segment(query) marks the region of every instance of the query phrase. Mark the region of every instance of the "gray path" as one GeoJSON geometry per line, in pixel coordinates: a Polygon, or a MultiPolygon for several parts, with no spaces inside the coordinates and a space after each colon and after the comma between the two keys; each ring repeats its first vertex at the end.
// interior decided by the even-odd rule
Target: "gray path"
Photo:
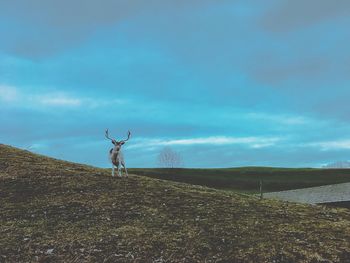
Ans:
{"type": "Polygon", "coordinates": [[[327,203],[337,202],[350,201],[350,183],[341,183],[343,184],[338,184],[315,187],[300,189],[284,191],[267,193],[264,194],[264,197],[269,198],[274,198],[287,201],[295,202],[312,204],[327,203]]]}

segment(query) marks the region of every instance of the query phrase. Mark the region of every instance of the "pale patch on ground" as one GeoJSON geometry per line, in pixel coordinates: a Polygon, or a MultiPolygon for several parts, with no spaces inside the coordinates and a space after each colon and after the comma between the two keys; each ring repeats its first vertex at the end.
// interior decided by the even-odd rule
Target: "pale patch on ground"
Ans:
{"type": "Polygon", "coordinates": [[[314,204],[329,203],[350,201],[350,183],[341,183],[343,184],[338,184],[315,187],[300,189],[268,193],[264,194],[264,197],[269,198],[274,198],[286,201],[296,202],[301,203],[314,204]]]}

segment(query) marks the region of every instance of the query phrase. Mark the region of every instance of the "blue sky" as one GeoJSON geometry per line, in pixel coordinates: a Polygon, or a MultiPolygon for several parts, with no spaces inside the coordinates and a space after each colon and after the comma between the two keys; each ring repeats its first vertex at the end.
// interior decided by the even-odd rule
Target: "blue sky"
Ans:
{"type": "Polygon", "coordinates": [[[350,95],[350,0],[292,0],[243,1],[179,0],[174,1],[114,0],[39,1],[0,0],[0,142],[58,158],[105,167],[109,166],[107,153],[111,145],[104,137],[104,130],[109,127],[112,137],[124,138],[129,128],[133,136],[123,149],[129,167],[157,167],[157,156],[163,147],[170,146],[181,154],[186,167],[282,166],[293,167],[318,167],[334,161],[350,159],[350,109],[348,102],[350,95]]]}

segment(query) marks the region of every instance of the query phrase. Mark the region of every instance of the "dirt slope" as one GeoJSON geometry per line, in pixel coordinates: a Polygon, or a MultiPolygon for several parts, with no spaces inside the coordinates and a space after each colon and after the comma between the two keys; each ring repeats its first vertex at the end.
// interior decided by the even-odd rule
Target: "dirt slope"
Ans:
{"type": "Polygon", "coordinates": [[[292,204],[269,200],[260,201],[251,196],[229,193],[213,189],[136,176],[125,179],[111,178],[109,171],[52,159],[36,155],[0,144],[0,262],[54,262],[58,261],[75,262],[324,262],[350,262],[350,211],[343,209],[334,209],[292,204]]]}

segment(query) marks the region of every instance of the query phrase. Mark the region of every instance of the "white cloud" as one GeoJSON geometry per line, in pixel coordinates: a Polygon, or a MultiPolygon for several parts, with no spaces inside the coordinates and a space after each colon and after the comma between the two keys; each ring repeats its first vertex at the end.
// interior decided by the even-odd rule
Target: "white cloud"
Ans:
{"type": "Polygon", "coordinates": [[[280,115],[257,112],[253,112],[255,113],[248,113],[246,117],[259,120],[270,121],[268,122],[278,123],[284,125],[302,125],[310,122],[311,120],[303,116],[297,116],[278,114],[280,115]]]}
{"type": "Polygon", "coordinates": [[[107,107],[111,105],[123,105],[128,103],[128,100],[118,99],[111,99],[113,100],[107,99],[108,100],[103,99],[84,97],[74,97],[64,93],[47,93],[49,94],[36,95],[31,98],[32,101],[40,104],[45,106],[60,107],[83,107],[92,108],[107,107]]]}
{"type": "Polygon", "coordinates": [[[51,106],[81,106],[82,104],[82,100],[77,98],[70,97],[66,95],[62,94],[49,94],[45,95],[42,95],[34,97],[33,100],[38,102],[41,104],[51,106]]]}
{"type": "Polygon", "coordinates": [[[123,99],[105,99],[101,98],[81,97],[71,96],[73,95],[63,92],[50,92],[34,93],[28,94],[22,89],[13,86],[3,85],[0,84],[0,102],[5,102],[8,104],[19,107],[30,107],[34,108],[43,107],[73,107],[77,108],[79,107],[92,108],[107,107],[113,105],[124,105],[129,103],[129,100],[123,99]]]}
{"type": "Polygon", "coordinates": [[[18,88],[13,86],[4,85],[0,85],[0,100],[8,103],[20,106],[36,106],[40,105],[47,106],[63,106],[61,107],[70,106],[82,106],[82,99],[78,98],[72,97],[64,93],[58,93],[32,94],[28,94],[24,92],[18,88]]]}
{"type": "Polygon", "coordinates": [[[146,138],[142,139],[138,139],[136,143],[128,147],[131,148],[153,147],[158,146],[180,146],[203,145],[235,145],[233,144],[240,145],[246,145],[252,148],[262,148],[272,146],[281,139],[277,137],[238,137],[216,136],[212,136],[208,137],[191,138],[183,139],[171,139],[167,140],[163,139],[148,139],[146,138]]]}
{"type": "Polygon", "coordinates": [[[16,101],[18,97],[18,93],[15,87],[4,85],[0,85],[0,100],[6,102],[12,102],[16,101]]]}
{"type": "Polygon", "coordinates": [[[330,150],[337,150],[346,149],[350,149],[350,139],[345,139],[345,140],[327,141],[316,142],[305,144],[304,146],[318,147],[325,151],[330,150]]]}

